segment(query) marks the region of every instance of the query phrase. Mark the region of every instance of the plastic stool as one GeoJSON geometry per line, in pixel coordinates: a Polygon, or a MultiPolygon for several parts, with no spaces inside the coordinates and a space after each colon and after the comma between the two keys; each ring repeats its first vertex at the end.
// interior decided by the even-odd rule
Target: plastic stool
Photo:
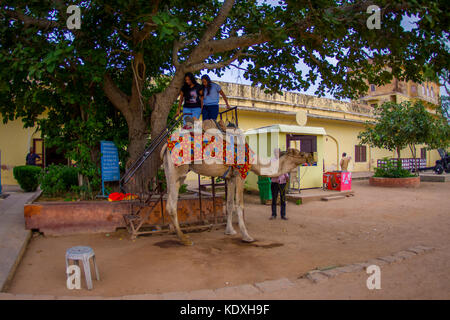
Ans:
{"type": "Polygon", "coordinates": [[[92,281],[90,269],[90,263],[89,259],[92,257],[93,262],[96,274],[97,280],[100,280],[99,272],[96,264],[95,255],[93,249],[89,247],[85,246],[77,246],[71,248],[66,251],[65,260],[66,258],[66,271],[69,265],[69,260],[71,260],[77,265],[79,265],[78,261],[80,260],[82,261],[85,274],[86,282],[88,290],[91,290],[93,286],[92,281]]]}

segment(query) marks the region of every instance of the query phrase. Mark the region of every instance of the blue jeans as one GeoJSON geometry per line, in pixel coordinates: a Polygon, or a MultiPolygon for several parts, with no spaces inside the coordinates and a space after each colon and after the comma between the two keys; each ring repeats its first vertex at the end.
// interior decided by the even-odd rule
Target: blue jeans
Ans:
{"type": "Polygon", "coordinates": [[[194,108],[183,108],[183,123],[186,124],[186,117],[191,116],[189,117],[195,118],[198,120],[200,119],[201,111],[201,107],[198,107],[194,108]]]}
{"type": "Polygon", "coordinates": [[[218,116],[219,110],[219,105],[204,105],[203,107],[202,116],[203,120],[212,119],[212,120],[216,120],[218,116]]]}

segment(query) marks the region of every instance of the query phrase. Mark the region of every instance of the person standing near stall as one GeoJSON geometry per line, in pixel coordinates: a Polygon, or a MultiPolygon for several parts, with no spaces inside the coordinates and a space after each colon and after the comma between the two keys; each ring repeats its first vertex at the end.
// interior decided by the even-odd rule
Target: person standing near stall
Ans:
{"type": "Polygon", "coordinates": [[[213,83],[208,75],[204,75],[201,77],[202,83],[203,93],[204,97],[203,100],[202,119],[205,120],[211,119],[216,121],[218,116],[219,110],[219,95],[222,97],[226,104],[226,108],[229,109],[230,107],[228,100],[225,94],[221,88],[219,84],[213,83]]]}
{"type": "Polygon", "coordinates": [[[351,158],[349,155],[347,158],[347,154],[344,152],[342,155],[342,157],[340,163],[341,171],[348,171],[348,167],[351,160],[351,158]]]}
{"type": "MultiPolygon", "coordinates": [[[[271,183],[272,205],[272,214],[270,220],[276,219],[277,213],[277,203],[278,193],[280,196],[280,205],[281,209],[280,214],[282,220],[289,220],[286,216],[286,191],[289,181],[289,174],[285,173],[277,177],[271,178],[271,183]]],[[[277,159],[279,159],[280,153],[280,149],[274,149],[275,157],[277,159]]]]}

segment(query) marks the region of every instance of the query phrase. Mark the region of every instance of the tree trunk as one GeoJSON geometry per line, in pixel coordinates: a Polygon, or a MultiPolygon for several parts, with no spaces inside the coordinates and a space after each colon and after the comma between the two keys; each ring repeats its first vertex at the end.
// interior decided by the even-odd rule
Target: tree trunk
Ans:
{"type": "MultiPolygon", "coordinates": [[[[184,81],[184,71],[180,68],[175,74],[169,86],[162,92],[158,94],[152,99],[151,110],[152,110],[151,117],[151,138],[154,139],[167,127],[167,120],[169,113],[179,94],[184,81]]],[[[161,166],[162,162],[159,156],[161,149],[165,142],[162,142],[155,151],[155,156],[153,156],[147,169],[151,178],[156,175],[157,169],[161,166]]]]}
{"type": "MultiPolygon", "coordinates": [[[[129,169],[133,163],[134,163],[143,155],[148,139],[148,133],[146,121],[138,115],[128,123],[129,131],[128,137],[129,139],[128,149],[129,155],[126,165],[126,168],[129,169]]],[[[146,175],[144,168],[140,168],[134,175],[132,179],[125,186],[126,191],[135,193],[148,191],[148,175],[146,175]]]]}
{"type": "Polygon", "coordinates": [[[419,175],[418,171],[418,167],[416,159],[416,149],[415,145],[410,145],[410,149],[413,156],[414,166],[414,172],[417,177],[419,175]]]}
{"type": "MultiPolygon", "coordinates": [[[[154,139],[166,128],[167,118],[171,108],[178,96],[184,80],[184,68],[178,69],[168,87],[162,92],[151,97],[149,101],[143,102],[141,93],[144,83],[145,67],[142,54],[136,54],[134,63],[135,69],[131,96],[127,96],[117,87],[107,73],[104,78],[104,90],[106,95],[113,104],[123,115],[127,122],[129,134],[129,143],[128,147],[129,157],[126,166],[127,169],[142,156],[146,147],[149,137],[148,133],[149,121],[144,116],[144,106],[149,106],[151,111],[151,117],[150,121],[151,133],[150,138],[154,139]]],[[[147,192],[151,178],[156,176],[157,170],[161,164],[159,153],[164,144],[163,141],[137,172],[125,187],[128,192],[147,192]]]]}
{"type": "Polygon", "coordinates": [[[398,160],[397,163],[397,168],[400,168],[398,169],[402,168],[401,157],[401,148],[397,147],[398,160]]]}

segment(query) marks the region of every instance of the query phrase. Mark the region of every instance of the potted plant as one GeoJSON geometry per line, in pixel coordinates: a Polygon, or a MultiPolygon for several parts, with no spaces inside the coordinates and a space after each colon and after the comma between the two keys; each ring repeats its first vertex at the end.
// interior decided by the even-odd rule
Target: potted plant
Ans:
{"type": "Polygon", "coordinates": [[[408,170],[402,168],[397,164],[400,162],[395,159],[383,158],[383,165],[379,167],[375,168],[375,173],[369,180],[370,185],[386,187],[416,187],[420,185],[420,177],[413,174],[408,170]]]}

